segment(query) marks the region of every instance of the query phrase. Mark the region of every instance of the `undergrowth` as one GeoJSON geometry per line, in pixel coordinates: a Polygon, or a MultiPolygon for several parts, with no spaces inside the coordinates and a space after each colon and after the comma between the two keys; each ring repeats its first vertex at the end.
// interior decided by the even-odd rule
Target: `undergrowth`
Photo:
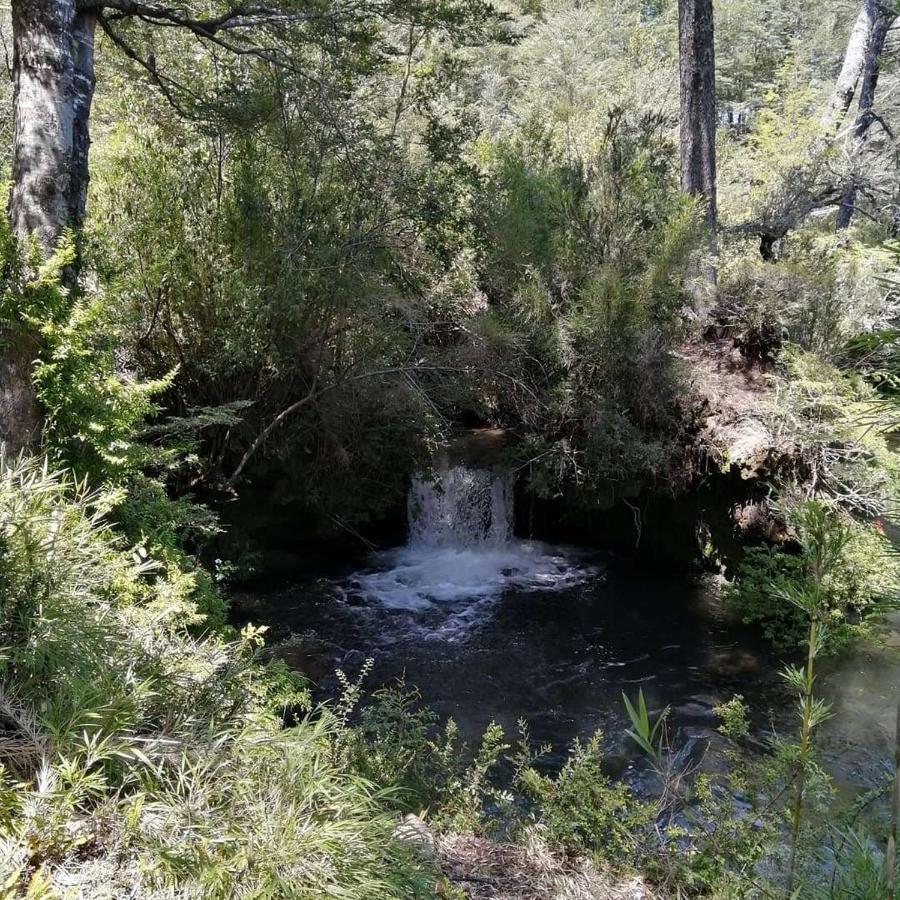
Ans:
{"type": "Polygon", "coordinates": [[[264,667],[255,660],[262,636],[251,628],[233,636],[206,628],[191,595],[191,578],[170,571],[141,546],[131,546],[106,521],[110,500],[33,461],[0,461],[0,643],[5,648],[0,669],[0,714],[6,734],[0,791],[2,896],[62,896],[71,880],[84,884],[79,896],[92,897],[138,891],[139,896],[267,897],[330,894],[356,898],[419,896],[427,883],[422,865],[393,835],[392,799],[366,777],[342,765],[338,750],[345,726],[331,708],[311,710],[305,685],[282,666],[264,667]],[[293,728],[282,727],[288,710],[300,720],[293,728]]]}

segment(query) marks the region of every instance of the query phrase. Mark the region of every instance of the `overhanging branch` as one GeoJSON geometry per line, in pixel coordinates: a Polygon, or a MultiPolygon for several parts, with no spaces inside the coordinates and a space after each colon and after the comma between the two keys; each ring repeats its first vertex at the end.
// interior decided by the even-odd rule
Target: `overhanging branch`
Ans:
{"type": "Polygon", "coordinates": [[[186,13],[183,8],[147,3],[140,0],[79,0],[76,7],[81,11],[97,11],[112,10],[124,17],[138,17],[153,24],[181,27],[203,37],[212,37],[223,31],[257,27],[261,25],[276,23],[292,24],[309,21],[328,20],[335,18],[335,11],[313,11],[291,12],[259,4],[239,4],[214,17],[196,18],[186,13]]]}
{"type": "Polygon", "coordinates": [[[171,88],[173,86],[180,90],[184,89],[171,79],[159,72],[153,60],[144,58],[115,31],[102,13],[98,14],[98,22],[104,32],[109,38],[123,53],[127,57],[147,71],[152,81],[156,85],[173,108],[184,118],[188,118],[187,113],[178,102],[171,88]]]}

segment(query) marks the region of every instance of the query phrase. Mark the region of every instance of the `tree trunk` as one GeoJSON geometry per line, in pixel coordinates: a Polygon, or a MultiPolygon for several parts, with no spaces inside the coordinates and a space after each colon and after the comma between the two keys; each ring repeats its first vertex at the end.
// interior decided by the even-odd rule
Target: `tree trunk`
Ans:
{"type": "MultiPolygon", "coordinates": [[[[14,108],[15,130],[9,212],[13,233],[24,247],[33,238],[43,259],[51,256],[66,228],[76,229],[83,223],[88,179],[89,115],[94,86],[94,13],[78,13],[74,0],[14,0],[12,8],[14,51],[14,108]]],[[[32,445],[39,435],[41,418],[29,372],[39,341],[22,323],[4,323],[0,339],[0,441],[10,453],[32,445]]]]}
{"type": "Polygon", "coordinates": [[[862,0],[858,15],[850,36],[842,67],[829,102],[823,114],[821,122],[825,137],[833,137],[840,128],[849,110],[858,85],[866,64],[867,50],[878,16],[879,0],[862,0]]]}
{"type": "Polygon", "coordinates": [[[714,32],[712,0],[679,0],[679,41],[681,109],[680,120],[681,174],[682,190],[687,193],[702,196],[706,202],[707,222],[714,235],[717,225],[716,184],[716,157],[715,152],[716,124],[714,32]]]}
{"type": "MultiPolygon", "coordinates": [[[[867,45],[858,104],[858,113],[854,128],[852,150],[852,162],[859,161],[864,147],[867,133],[874,119],[874,104],[877,85],[880,73],[880,62],[888,32],[896,19],[896,15],[879,9],[867,45]]],[[[843,196],[836,223],[838,230],[847,228],[851,223],[859,190],[859,178],[854,174],[843,196]]]]}

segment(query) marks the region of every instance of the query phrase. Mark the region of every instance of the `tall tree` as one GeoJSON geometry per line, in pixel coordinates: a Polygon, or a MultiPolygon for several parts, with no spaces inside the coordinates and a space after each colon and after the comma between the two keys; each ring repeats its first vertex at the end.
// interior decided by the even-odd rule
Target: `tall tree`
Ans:
{"type": "MultiPolygon", "coordinates": [[[[875,13],[865,52],[861,86],[859,91],[858,112],[853,128],[851,148],[851,168],[855,167],[861,157],[870,127],[877,118],[875,111],[875,96],[881,68],[881,60],[888,34],[897,18],[897,12],[880,6],[875,13]]],[[[852,172],[850,181],[844,192],[836,223],[838,229],[845,229],[851,224],[860,188],[860,181],[856,174],[852,172]]]]}
{"type": "Polygon", "coordinates": [[[860,8],[849,38],[841,69],[830,98],[822,116],[822,129],[826,138],[832,137],[840,128],[849,111],[858,86],[866,66],[867,50],[871,45],[873,32],[879,17],[880,0],[861,0],[860,8]]]}
{"type": "MultiPolygon", "coordinates": [[[[292,55],[298,42],[333,44],[341,41],[356,42],[371,55],[385,49],[378,44],[379,24],[428,23],[462,41],[478,41],[501,21],[489,0],[449,0],[433,6],[415,0],[275,0],[274,5],[236,0],[232,5],[198,3],[195,10],[189,0],[168,5],[140,0],[12,0],[14,104],[14,142],[9,214],[14,236],[23,244],[33,239],[43,259],[53,254],[65,229],[79,230],[84,220],[88,185],[89,121],[94,88],[94,35],[98,24],[115,48],[143,68],[173,103],[177,85],[160,70],[152,53],[142,55],[123,25],[128,19],[146,27],[186,30],[208,48],[272,66],[286,66],[297,72],[303,68],[303,54],[292,55]]],[[[31,367],[38,341],[22,322],[0,322],[0,441],[9,453],[31,445],[39,432],[41,420],[31,380],[31,367]]]]}
{"type": "Polygon", "coordinates": [[[760,238],[760,253],[766,261],[775,259],[777,243],[791,231],[803,223],[812,212],[841,204],[843,217],[854,204],[857,196],[836,179],[828,164],[828,151],[832,149],[841,132],[855,97],[860,89],[860,111],[854,129],[863,139],[874,119],[871,106],[878,78],[878,60],[884,47],[886,36],[896,15],[887,4],[893,0],[859,0],[857,14],[849,35],[840,70],[829,98],[820,116],[818,132],[810,144],[808,158],[803,165],[790,168],[783,177],[784,189],[779,192],[779,200],[757,221],[748,222],[734,229],[735,233],[755,235],[760,238]]]}
{"type": "MultiPolygon", "coordinates": [[[[33,238],[42,257],[51,256],[65,228],[77,229],[82,223],[85,209],[88,171],[88,121],[94,86],[93,58],[96,11],[79,11],[74,0],[21,0],[13,4],[14,142],[9,214],[13,235],[23,243],[33,238]]],[[[21,322],[4,322],[0,324],[0,442],[8,453],[14,453],[35,442],[40,433],[41,418],[31,378],[31,366],[39,341],[21,322]]]]}
{"type": "Polygon", "coordinates": [[[714,243],[717,224],[716,173],[716,155],[715,148],[717,120],[715,86],[714,24],[712,0],[679,0],[678,7],[679,17],[680,111],[681,185],[684,192],[705,198],[706,217],[714,243]]]}

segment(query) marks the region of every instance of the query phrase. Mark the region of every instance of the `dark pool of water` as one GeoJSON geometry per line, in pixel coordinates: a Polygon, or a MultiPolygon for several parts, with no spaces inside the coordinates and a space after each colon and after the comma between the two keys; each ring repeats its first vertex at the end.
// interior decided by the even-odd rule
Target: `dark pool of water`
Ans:
{"type": "Polygon", "coordinates": [[[718,603],[715,585],[709,580],[661,574],[608,556],[581,557],[579,562],[589,573],[582,581],[560,590],[510,587],[492,596],[427,604],[417,608],[387,608],[376,599],[354,594],[352,580],[322,578],[257,599],[247,618],[275,626],[276,633],[312,631],[338,647],[335,660],[351,669],[367,657],[375,659],[370,684],[387,683],[402,675],[419,688],[425,701],[443,716],[452,716],[466,735],[476,736],[493,720],[513,730],[519,718],[528,721],[534,739],[560,747],[599,728],[610,734],[622,732],[626,722],[622,692],[634,697],[641,688],[651,708],[672,707],[671,724],[692,734],[715,726],[712,707],[736,693],[743,693],[761,722],[787,700],[774,671],[776,662],[751,633],[729,621],[718,603]]]}
{"type": "MultiPolygon", "coordinates": [[[[568,563],[560,569],[562,587],[512,584],[479,596],[400,604],[366,593],[367,578],[382,579],[393,574],[391,560],[377,558],[363,574],[334,573],[248,599],[237,618],[269,625],[273,638],[313,632],[323,643],[317,662],[322,668],[321,692],[333,692],[337,685],[327,672],[340,665],[352,676],[367,657],[375,661],[368,683],[370,690],[403,676],[420,690],[424,701],[443,717],[453,716],[465,737],[476,738],[492,720],[501,723],[512,735],[520,718],[528,722],[534,743],[550,743],[560,754],[573,739],[602,729],[612,750],[624,759],[633,751],[623,733],[628,725],[621,694],[635,697],[640,688],[655,711],[670,705],[671,741],[677,746],[715,736],[714,706],[739,692],[752,707],[755,732],[763,738],[773,727],[789,734],[794,727],[795,698],[785,689],[779,673],[783,663],[749,630],[732,621],[722,609],[715,580],[669,574],[614,557],[563,552],[568,563]],[[572,578],[573,565],[583,577],[572,578]]],[[[900,663],[896,649],[863,647],[848,658],[826,664],[820,688],[834,703],[834,716],[821,733],[824,762],[848,794],[883,782],[892,755],[894,712],[900,692],[900,663]]]]}

